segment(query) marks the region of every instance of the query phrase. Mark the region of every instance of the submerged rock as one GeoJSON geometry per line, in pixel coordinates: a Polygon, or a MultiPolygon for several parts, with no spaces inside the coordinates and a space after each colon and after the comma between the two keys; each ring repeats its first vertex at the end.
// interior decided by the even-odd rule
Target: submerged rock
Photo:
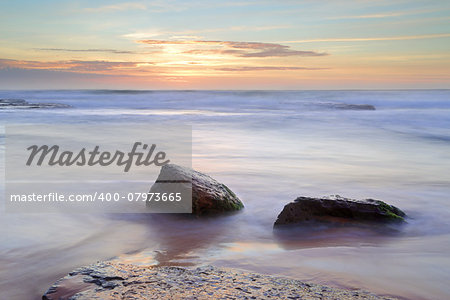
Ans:
{"type": "Polygon", "coordinates": [[[350,199],[338,196],[334,196],[329,198],[321,198],[299,197],[292,202],[287,204],[279,215],[274,225],[280,225],[297,223],[316,222],[336,223],[337,222],[354,222],[358,223],[371,222],[381,223],[396,222],[403,222],[406,214],[396,207],[379,200],[370,199],[360,200],[350,199]]]}
{"type": "MultiPolygon", "coordinates": [[[[187,183],[188,185],[192,184],[192,214],[199,215],[241,210],[244,206],[240,199],[225,185],[217,181],[208,175],[189,168],[183,167],[173,164],[167,164],[162,167],[159,175],[155,183],[151,188],[150,193],[157,193],[172,192],[171,187],[165,183],[180,184],[187,183]]],[[[151,203],[147,201],[147,206],[151,203]]]]}
{"type": "Polygon", "coordinates": [[[396,299],[391,297],[380,297],[365,291],[357,290],[347,290],[306,283],[289,278],[272,276],[229,269],[223,269],[210,266],[206,266],[195,268],[169,267],[147,267],[109,262],[100,262],[95,264],[77,269],[55,283],[43,296],[42,300],[73,299],[81,300],[100,299],[200,299],[333,299],[339,300],[344,299],[396,299]]]}
{"type": "Polygon", "coordinates": [[[314,104],[321,108],[336,110],[376,110],[375,106],[368,104],[353,104],[345,103],[325,102],[319,102],[314,104]]]}
{"type": "Polygon", "coordinates": [[[0,99],[0,109],[25,109],[46,108],[68,108],[72,107],[72,106],[64,104],[54,103],[30,103],[25,100],[21,99],[0,99]]]}
{"type": "Polygon", "coordinates": [[[347,104],[344,103],[340,104],[336,104],[335,103],[334,108],[338,109],[347,110],[376,110],[375,106],[368,104],[347,104]]]}
{"type": "Polygon", "coordinates": [[[27,102],[25,100],[21,99],[0,99],[0,107],[13,106],[22,106],[26,104],[27,102]]]}

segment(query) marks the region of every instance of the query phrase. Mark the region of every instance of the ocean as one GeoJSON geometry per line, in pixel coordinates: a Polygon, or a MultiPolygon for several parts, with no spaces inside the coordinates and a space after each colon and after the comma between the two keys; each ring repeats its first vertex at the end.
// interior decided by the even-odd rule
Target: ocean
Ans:
{"type": "Polygon", "coordinates": [[[193,265],[210,264],[290,277],[315,283],[350,288],[362,288],[378,294],[390,295],[411,299],[450,299],[450,261],[450,90],[322,91],[189,91],[38,90],[34,91],[0,91],[0,99],[24,99],[31,103],[57,103],[70,105],[74,108],[44,108],[40,109],[0,108],[0,174],[4,183],[5,124],[46,124],[50,127],[60,124],[134,124],[144,127],[168,121],[192,125],[192,164],[194,169],[207,173],[232,189],[246,205],[243,211],[232,215],[200,219],[175,218],[142,214],[86,214],[42,213],[14,214],[1,211],[0,224],[0,299],[38,299],[52,283],[78,266],[110,258],[143,265],[193,265]],[[342,229],[280,234],[273,230],[273,223],[285,204],[300,196],[317,196],[338,195],[357,199],[372,198],[383,200],[404,210],[409,217],[406,225],[383,233],[348,228],[342,229]]]}

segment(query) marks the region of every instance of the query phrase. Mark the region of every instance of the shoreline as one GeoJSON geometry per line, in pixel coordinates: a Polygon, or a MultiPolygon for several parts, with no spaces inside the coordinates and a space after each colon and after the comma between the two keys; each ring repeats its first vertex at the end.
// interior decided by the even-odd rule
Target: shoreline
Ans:
{"type": "Polygon", "coordinates": [[[51,286],[43,296],[42,300],[71,299],[83,300],[92,299],[229,299],[332,299],[345,300],[349,299],[384,300],[400,299],[395,297],[377,295],[367,291],[336,288],[317,284],[306,283],[292,278],[268,275],[229,268],[220,268],[212,266],[192,267],[157,266],[146,267],[107,261],[108,262],[100,262],[74,270],[51,286]]]}

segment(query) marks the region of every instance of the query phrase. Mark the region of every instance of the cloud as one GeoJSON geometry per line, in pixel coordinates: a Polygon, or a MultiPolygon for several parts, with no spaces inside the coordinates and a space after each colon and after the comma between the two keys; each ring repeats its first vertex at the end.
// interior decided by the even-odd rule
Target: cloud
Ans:
{"type": "Polygon", "coordinates": [[[300,40],[282,41],[279,43],[298,43],[321,42],[352,42],[375,41],[381,41],[404,40],[426,39],[437,38],[443,38],[450,37],[450,33],[444,33],[442,34],[431,34],[423,35],[403,36],[381,37],[374,37],[352,38],[328,38],[310,39],[300,40]]]}
{"type": "Polygon", "coordinates": [[[112,12],[130,10],[144,10],[156,13],[165,12],[169,12],[185,10],[192,5],[185,3],[177,3],[174,1],[161,0],[157,1],[135,2],[125,2],[101,6],[97,7],[85,8],[84,11],[93,13],[112,12]]]}
{"type": "Polygon", "coordinates": [[[268,31],[280,29],[285,29],[292,28],[292,26],[290,25],[274,25],[272,26],[235,26],[223,28],[217,28],[212,30],[217,31],[264,31],[268,31]]]}
{"type": "Polygon", "coordinates": [[[331,20],[336,20],[355,19],[373,19],[382,18],[395,17],[407,15],[407,13],[405,12],[393,12],[389,13],[385,13],[371,14],[363,15],[345,16],[341,16],[333,17],[327,18],[331,20]]]}
{"type": "Polygon", "coordinates": [[[255,67],[250,66],[244,67],[246,66],[242,67],[227,67],[217,68],[214,70],[223,71],[232,71],[230,72],[237,71],[255,71],[276,70],[318,70],[329,69],[327,68],[319,68],[299,67],[293,67],[273,66],[253,66],[255,67]]]}
{"type": "Polygon", "coordinates": [[[126,2],[124,3],[120,3],[92,8],[86,8],[85,10],[89,12],[106,12],[111,11],[134,10],[139,9],[143,10],[147,9],[147,7],[144,3],[136,2],[126,2]]]}
{"type": "Polygon", "coordinates": [[[111,49],[76,49],[58,48],[32,48],[35,50],[42,51],[46,51],[65,52],[99,52],[104,53],[123,54],[136,54],[136,52],[134,51],[119,50],[111,49]]]}
{"type": "Polygon", "coordinates": [[[152,45],[184,45],[203,46],[216,47],[212,49],[193,49],[184,51],[183,53],[190,54],[209,54],[213,53],[218,54],[228,54],[243,57],[273,57],[296,56],[321,56],[327,55],[329,54],[312,51],[293,50],[289,46],[273,43],[251,42],[220,41],[198,40],[152,40],[140,40],[137,42],[152,45]]]}
{"type": "Polygon", "coordinates": [[[122,62],[100,61],[79,61],[73,60],[66,63],[69,67],[69,70],[76,71],[102,71],[119,69],[128,68],[136,68],[140,62],[122,62]]]}
{"type": "Polygon", "coordinates": [[[397,17],[411,15],[422,14],[434,12],[439,10],[433,9],[428,9],[426,10],[416,10],[404,11],[390,12],[380,13],[361,15],[338,16],[330,17],[328,19],[332,20],[359,19],[369,19],[386,18],[397,17]]]}
{"type": "Polygon", "coordinates": [[[201,55],[234,55],[239,56],[242,54],[242,50],[224,49],[223,50],[217,49],[195,49],[191,50],[188,50],[183,52],[184,54],[201,55]]]}
{"type": "Polygon", "coordinates": [[[190,40],[195,39],[199,39],[203,38],[201,36],[191,35],[177,35],[169,37],[172,39],[179,39],[184,40],[182,39],[190,40]]]}
{"type": "MultiPolygon", "coordinates": [[[[122,35],[120,36],[129,39],[145,39],[152,38],[166,34],[167,33],[155,30],[154,31],[136,32],[122,35]]],[[[172,34],[171,32],[170,34],[172,34]]]]}
{"type": "Polygon", "coordinates": [[[292,25],[274,25],[272,26],[234,26],[228,27],[212,28],[190,29],[178,31],[158,29],[152,29],[130,33],[122,35],[120,36],[129,39],[149,39],[157,37],[167,36],[171,36],[171,39],[200,39],[203,37],[198,34],[224,32],[237,31],[235,32],[266,31],[281,29],[292,28],[292,25]]]}
{"type": "Polygon", "coordinates": [[[147,10],[158,13],[161,12],[168,12],[181,11],[191,9],[216,9],[219,7],[234,7],[253,6],[258,5],[259,1],[242,1],[238,2],[226,1],[224,3],[213,1],[184,1],[162,0],[154,0],[150,1],[133,2],[125,2],[106,5],[97,7],[85,8],[84,11],[89,12],[109,12],[129,10],[147,10]]]}
{"type": "Polygon", "coordinates": [[[19,60],[7,59],[0,59],[0,69],[10,68],[29,69],[52,70],[62,71],[83,72],[96,72],[117,70],[124,69],[130,69],[137,68],[141,64],[153,64],[148,62],[122,62],[100,61],[83,61],[79,60],[57,61],[46,62],[34,61],[19,60]]]}

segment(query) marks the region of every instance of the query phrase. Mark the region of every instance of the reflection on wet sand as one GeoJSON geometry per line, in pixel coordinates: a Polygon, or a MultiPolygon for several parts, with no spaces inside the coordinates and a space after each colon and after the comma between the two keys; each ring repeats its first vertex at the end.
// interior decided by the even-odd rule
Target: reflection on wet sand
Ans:
{"type": "Polygon", "coordinates": [[[230,215],[198,218],[194,216],[183,214],[146,214],[134,219],[145,224],[149,227],[149,237],[150,242],[147,249],[138,252],[120,256],[117,259],[127,263],[163,266],[189,266],[197,264],[199,258],[198,253],[205,251],[214,244],[220,243],[222,239],[228,235],[231,219],[226,217],[230,215]]]}
{"type": "Polygon", "coordinates": [[[312,248],[323,247],[335,247],[346,246],[350,247],[365,246],[374,246],[383,244],[389,241],[393,238],[403,235],[401,229],[401,225],[366,226],[363,225],[355,226],[348,225],[335,227],[336,226],[318,225],[314,225],[305,226],[291,226],[274,228],[273,233],[274,241],[283,249],[288,250],[312,248]]]}
{"type": "Polygon", "coordinates": [[[169,266],[192,266],[207,263],[212,263],[221,257],[256,255],[264,256],[268,253],[280,252],[291,250],[325,247],[341,247],[380,246],[404,235],[399,225],[368,226],[340,226],[340,227],[320,225],[276,227],[263,236],[254,235],[250,232],[245,232],[245,239],[242,239],[242,225],[245,221],[245,214],[236,214],[201,218],[184,214],[140,214],[127,219],[149,227],[147,247],[121,255],[115,258],[121,262],[142,265],[169,266]]]}

